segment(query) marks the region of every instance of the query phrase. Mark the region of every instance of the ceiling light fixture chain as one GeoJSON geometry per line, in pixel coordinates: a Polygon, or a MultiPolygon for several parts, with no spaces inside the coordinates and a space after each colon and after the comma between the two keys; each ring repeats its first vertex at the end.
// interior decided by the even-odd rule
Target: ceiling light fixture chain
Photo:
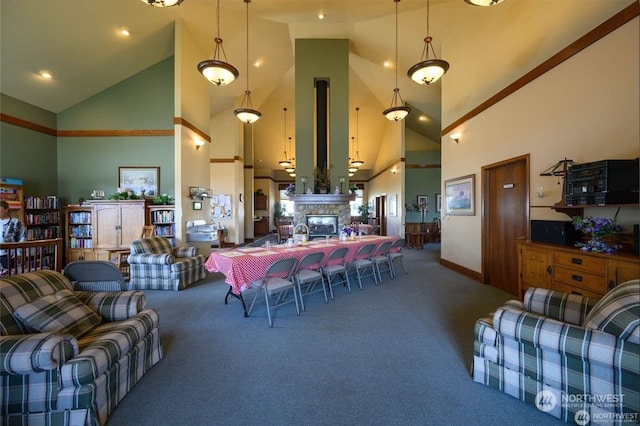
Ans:
{"type": "Polygon", "coordinates": [[[420,62],[414,65],[408,70],[407,75],[415,82],[422,85],[428,85],[433,83],[440,79],[449,69],[449,63],[443,60],[437,58],[432,42],[433,40],[430,34],[430,0],[427,0],[427,35],[424,39],[424,45],[420,62]],[[433,55],[433,59],[428,58],[430,50],[433,55]]]}
{"type": "Polygon", "coordinates": [[[234,110],[234,114],[243,122],[249,124],[253,124],[261,117],[261,113],[253,108],[251,97],[251,93],[249,89],[249,4],[252,0],[243,0],[246,4],[246,89],[239,109],[234,110]]]}
{"type": "Polygon", "coordinates": [[[216,9],[217,13],[217,35],[215,39],[216,46],[214,52],[213,59],[210,59],[202,61],[197,65],[198,71],[202,73],[204,77],[216,86],[224,86],[236,80],[239,76],[239,72],[233,65],[229,64],[222,44],[223,40],[220,36],[220,0],[217,0],[217,5],[216,9]],[[224,59],[224,61],[220,59],[220,52],[224,59]]]}
{"type": "Polygon", "coordinates": [[[395,87],[390,108],[383,111],[383,115],[388,119],[394,121],[398,121],[403,119],[408,115],[411,110],[409,107],[405,106],[404,101],[399,92],[397,71],[398,69],[398,4],[400,0],[393,0],[395,4],[395,87]]]}
{"type": "Polygon", "coordinates": [[[361,159],[360,161],[359,152],[359,107],[356,107],[356,151],[354,159],[351,164],[356,168],[360,168],[364,163],[361,159]]]}
{"type": "Polygon", "coordinates": [[[281,161],[279,161],[279,165],[285,168],[291,165],[291,163],[287,155],[287,135],[286,137],[287,129],[287,125],[286,127],[287,119],[287,108],[285,107],[283,108],[284,122],[284,143],[283,147],[284,149],[283,153],[283,157],[281,161]]]}

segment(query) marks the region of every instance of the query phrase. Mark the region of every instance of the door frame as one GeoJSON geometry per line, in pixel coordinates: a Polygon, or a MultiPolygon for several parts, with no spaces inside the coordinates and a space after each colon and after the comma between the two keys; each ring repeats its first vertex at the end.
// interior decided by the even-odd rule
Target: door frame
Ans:
{"type": "MultiPolygon", "coordinates": [[[[525,190],[525,204],[524,208],[526,217],[525,218],[526,223],[530,224],[530,153],[522,155],[487,165],[481,167],[482,191],[480,199],[481,223],[481,245],[482,249],[481,258],[481,281],[484,285],[489,283],[489,279],[488,275],[490,258],[488,258],[489,248],[492,243],[488,238],[489,232],[489,225],[488,221],[489,213],[489,203],[485,202],[490,195],[489,190],[489,180],[487,176],[493,169],[513,163],[525,161],[525,179],[526,183],[525,190]]],[[[524,239],[529,240],[529,232],[530,226],[526,226],[524,239]]]]}

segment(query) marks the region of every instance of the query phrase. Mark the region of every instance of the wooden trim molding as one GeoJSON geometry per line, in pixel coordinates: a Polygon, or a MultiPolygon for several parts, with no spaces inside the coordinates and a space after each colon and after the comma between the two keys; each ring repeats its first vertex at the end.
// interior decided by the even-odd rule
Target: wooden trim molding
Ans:
{"type": "Polygon", "coordinates": [[[439,169],[442,167],[441,164],[405,164],[405,169],[439,169]]]}
{"type": "Polygon", "coordinates": [[[233,163],[238,161],[243,162],[243,157],[237,156],[232,157],[234,158],[212,158],[210,159],[210,163],[233,163]]]}
{"type": "Polygon", "coordinates": [[[442,266],[452,270],[461,274],[478,282],[482,283],[482,274],[447,260],[441,258],[440,263],[442,266]]]}
{"type": "Polygon", "coordinates": [[[196,127],[196,126],[189,122],[185,119],[181,117],[174,117],[173,121],[174,125],[180,125],[185,127],[189,129],[195,133],[199,136],[204,140],[210,143],[211,143],[211,138],[208,134],[201,130],[196,127]]]}
{"type": "Polygon", "coordinates": [[[440,134],[443,137],[467,121],[471,119],[512,94],[526,85],[599,40],[640,15],[640,2],[636,1],[603,23],[527,73],[523,76],[458,119],[442,130],[440,134]]]}
{"type": "Polygon", "coordinates": [[[13,125],[31,130],[42,133],[52,136],[57,136],[57,129],[50,128],[15,117],[5,114],[0,113],[0,121],[8,123],[13,125]]]}
{"type": "Polygon", "coordinates": [[[174,136],[174,130],[145,130],[142,129],[138,130],[61,130],[57,131],[57,136],[60,137],[138,137],[161,136],[174,136]]]}

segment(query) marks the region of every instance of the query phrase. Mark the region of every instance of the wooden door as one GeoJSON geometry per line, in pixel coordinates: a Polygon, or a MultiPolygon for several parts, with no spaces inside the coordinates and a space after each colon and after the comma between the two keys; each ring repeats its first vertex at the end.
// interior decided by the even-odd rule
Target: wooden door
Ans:
{"type": "Polygon", "coordinates": [[[377,218],[378,222],[379,229],[378,234],[383,236],[387,236],[387,228],[386,205],[387,199],[386,195],[384,195],[375,197],[375,217],[377,218]]]}
{"type": "Polygon", "coordinates": [[[92,223],[93,247],[96,249],[112,249],[120,247],[119,218],[119,209],[117,203],[111,203],[99,204],[95,203],[93,206],[92,217],[92,223]]]}
{"type": "Polygon", "coordinates": [[[529,218],[529,154],[487,166],[482,167],[482,216],[483,231],[482,236],[482,247],[483,281],[518,296],[518,259],[515,242],[520,239],[527,239],[529,218]]]}

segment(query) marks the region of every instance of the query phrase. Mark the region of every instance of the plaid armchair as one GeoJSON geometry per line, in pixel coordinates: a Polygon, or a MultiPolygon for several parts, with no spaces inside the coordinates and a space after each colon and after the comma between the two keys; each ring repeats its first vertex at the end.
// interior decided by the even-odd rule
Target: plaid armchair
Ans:
{"type": "Polygon", "coordinates": [[[166,238],[158,235],[133,241],[130,246],[131,253],[127,259],[130,267],[129,289],[168,290],[178,290],[183,289],[195,282],[205,278],[206,274],[204,267],[205,257],[199,254],[197,247],[172,247],[170,241],[166,238]]]}
{"type": "Polygon", "coordinates": [[[487,385],[531,404],[566,422],[578,424],[611,424],[638,423],[640,419],[640,280],[632,280],[617,286],[598,301],[584,297],[538,288],[528,288],[522,303],[514,300],[507,302],[491,315],[476,321],[472,374],[474,381],[487,385]]]}
{"type": "Polygon", "coordinates": [[[44,270],[1,278],[0,286],[0,425],[103,425],[119,403],[149,369],[162,359],[163,353],[160,341],[159,318],[156,311],[149,309],[143,310],[145,299],[143,292],[133,291],[107,292],[74,292],[71,282],[58,271],[44,270]]]}

